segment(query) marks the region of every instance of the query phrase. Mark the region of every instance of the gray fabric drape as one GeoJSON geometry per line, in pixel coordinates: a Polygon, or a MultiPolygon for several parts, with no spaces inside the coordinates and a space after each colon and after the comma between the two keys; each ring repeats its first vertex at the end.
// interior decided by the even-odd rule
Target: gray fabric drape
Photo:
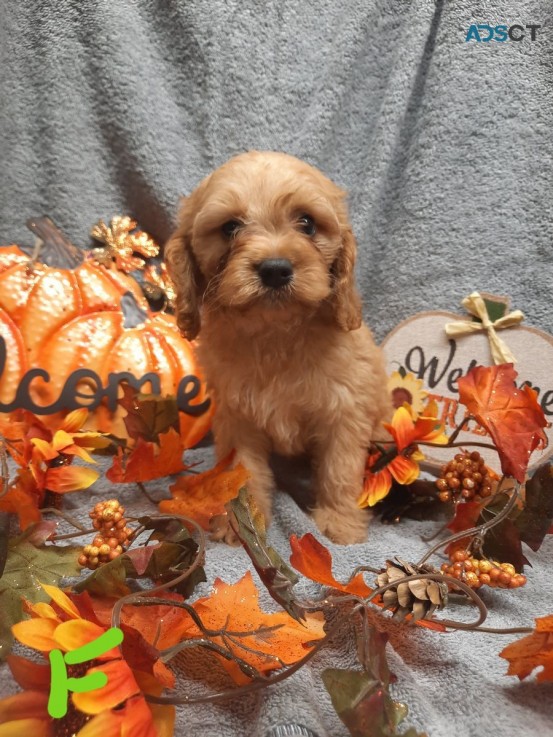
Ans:
{"type": "MultiPolygon", "coordinates": [[[[358,274],[367,320],[380,340],[401,319],[424,309],[455,309],[462,298],[474,289],[512,296],[512,306],[524,310],[528,324],[553,332],[551,301],[553,196],[553,114],[551,95],[553,35],[551,3],[544,0],[514,0],[489,3],[369,0],[239,0],[56,0],[2,0],[0,31],[0,243],[33,243],[24,223],[29,216],[48,213],[77,245],[85,246],[92,223],[117,213],[131,214],[161,242],[171,231],[179,195],[188,193],[205,174],[234,154],[251,148],[285,150],[318,166],[350,192],[351,215],[359,247],[358,274]],[[470,23],[542,24],[532,42],[529,30],[521,41],[465,42],[470,23]]],[[[411,706],[412,723],[436,737],[455,733],[460,737],[546,733],[550,727],[551,689],[505,678],[506,664],[496,655],[513,637],[460,634],[444,636],[419,630],[395,633],[392,665],[400,679],[395,693],[411,706]]],[[[312,729],[321,737],[345,735],[321,686],[316,664],[295,676],[289,683],[237,703],[180,710],[176,735],[227,735],[298,734],[312,729]]],[[[487,593],[492,625],[528,624],[553,610],[553,584],[544,567],[553,550],[550,538],[537,558],[525,591],[487,593]]],[[[367,545],[334,550],[336,577],[346,577],[354,566],[364,562],[377,565],[396,554],[417,559],[424,547],[417,535],[429,527],[409,521],[397,529],[374,525],[367,545]]],[[[285,554],[289,535],[316,529],[288,496],[278,494],[272,542],[285,554]]],[[[208,574],[235,581],[248,566],[244,553],[218,545],[210,551],[208,574]]],[[[345,666],[353,661],[352,649],[330,651],[326,662],[345,666]]],[[[1,690],[14,689],[8,674],[2,671],[1,690]]],[[[87,507],[85,495],[74,495],[72,505],[87,507]]]]}

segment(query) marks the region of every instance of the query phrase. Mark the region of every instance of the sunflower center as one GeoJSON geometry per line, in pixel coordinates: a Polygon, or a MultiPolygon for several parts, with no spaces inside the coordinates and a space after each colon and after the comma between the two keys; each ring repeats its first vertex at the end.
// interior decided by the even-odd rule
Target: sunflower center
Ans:
{"type": "MultiPolygon", "coordinates": [[[[65,716],[61,718],[55,718],[51,720],[52,724],[52,737],[76,737],[78,733],[82,728],[92,717],[80,711],[74,706],[71,698],[68,698],[67,711],[65,716]]],[[[68,676],[78,678],[84,676],[90,668],[98,664],[100,662],[92,660],[81,664],[71,665],[67,666],[67,672],[68,676]]]]}
{"type": "Polygon", "coordinates": [[[412,405],[413,399],[412,394],[408,390],[403,387],[395,387],[392,391],[392,400],[394,408],[398,408],[402,406],[406,402],[412,405]]]}

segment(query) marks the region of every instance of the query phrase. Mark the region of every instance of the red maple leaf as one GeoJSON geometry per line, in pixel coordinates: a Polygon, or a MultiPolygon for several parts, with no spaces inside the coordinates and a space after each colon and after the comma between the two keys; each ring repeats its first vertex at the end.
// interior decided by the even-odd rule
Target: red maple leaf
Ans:
{"type": "Polygon", "coordinates": [[[310,579],[343,592],[365,597],[370,594],[371,590],[364,581],[362,573],[357,574],[352,580],[345,584],[338,582],[332,574],[332,556],[328,549],[317,540],[311,533],[307,533],[300,540],[294,534],[289,538],[292,551],[290,562],[295,569],[310,579]]]}
{"type": "Polygon", "coordinates": [[[538,447],[544,447],[547,442],[547,438],[543,429],[548,426],[543,411],[537,401],[537,394],[528,384],[519,389],[514,382],[517,375],[512,363],[489,367],[476,366],[466,376],[459,378],[458,383],[460,401],[487,431],[495,444],[500,458],[502,471],[522,483],[524,480],[531,453],[538,447]]]}
{"type": "Polygon", "coordinates": [[[182,448],[179,434],[171,427],[167,432],[159,434],[159,444],[138,438],[137,444],[130,453],[125,454],[119,447],[118,456],[114,456],[112,466],[106,473],[106,477],[113,483],[143,482],[179,473],[187,468],[182,460],[182,448]]]}
{"type": "Polygon", "coordinates": [[[531,634],[505,647],[499,655],[509,661],[508,675],[515,675],[521,680],[527,677],[537,668],[543,668],[537,675],[537,682],[553,681],[553,615],[535,619],[536,627],[531,634]]]}

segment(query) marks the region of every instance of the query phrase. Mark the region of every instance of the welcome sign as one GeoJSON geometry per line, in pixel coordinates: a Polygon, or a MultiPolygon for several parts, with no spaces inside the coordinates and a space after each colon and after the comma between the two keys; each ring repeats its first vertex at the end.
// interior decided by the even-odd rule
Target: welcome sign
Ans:
{"type": "MultiPolygon", "coordinates": [[[[465,407],[459,404],[457,380],[476,365],[489,365],[493,364],[488,336],[485,330],[457,337],[447,337],[446,324],[466,319],[467,324],[474,321],[446,311],[430,311],[417,314],[398,325],[385,339],[382,345],[386,358],[389,372],[397,370],[401,367],[423,381],[429,396],[437,401],[442,422],[448,435],[462,422],[467,412],[465,407]]],[[[501,339],[507,344],[515,359],[515,368],[518,373],[517,386],[530,385],[538,394],[538,400],[549,423],[553,422],[553,337],[539,330],[520,325],[501,330],[501,339]]],[[[475,421],[470,421],[458,438],[458,442],[485,441],[487,433],[475,421]]],[[[429,463],[438,467],[451,459],[452,449],[425,448],[425,455],[429,463]]],[[[547,448],[533,453],[530,470],[553,455],[553,430],[551,426],[545,429],[549,442],[547,448]]],[[[500,466],[496,452],[478,448],[487,465],[499,473],[500,466]]]]}

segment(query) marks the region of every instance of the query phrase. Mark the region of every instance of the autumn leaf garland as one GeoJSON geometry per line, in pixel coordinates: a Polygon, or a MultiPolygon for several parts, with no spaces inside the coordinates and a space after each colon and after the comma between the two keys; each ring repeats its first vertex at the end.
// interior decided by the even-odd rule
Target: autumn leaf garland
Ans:
{"type": "Polygon", "coordinates": [[[473,416],[487,431],[493,440],[498,452],[503,473],[523,483],[531,453],[536,449],[545,445],[548,441],[543,428],[548,427],[543,411],[537,401],[537,392],[527,385],[519,389],[515,383],[517,374],[512,364],[502,364],[492,367],[476,366],[465,376],[458,379],[459,398],[473,416]]]}

